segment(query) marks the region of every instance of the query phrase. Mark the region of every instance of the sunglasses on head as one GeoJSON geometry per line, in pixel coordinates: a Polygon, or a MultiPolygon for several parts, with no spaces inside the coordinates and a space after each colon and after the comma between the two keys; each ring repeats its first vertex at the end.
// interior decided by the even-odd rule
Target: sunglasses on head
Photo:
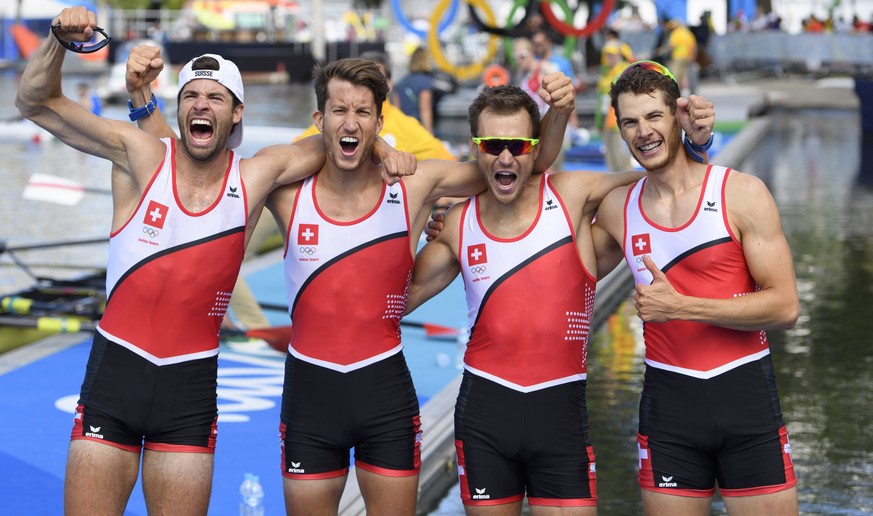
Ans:
{"type": "Polygon", "coordinates": [[[508,149],[513,156],[517,156],[527,154],[539,143],[539,139],[527,138],[482,137],[473,137],[472,140],[479,148],[483,152],[493,155],[498,156],[502,153],[504,149],[508,149]]]}
{"type": "Polygon", "coordinates": [[[613,81],[614,85],[618,80],[624,76],[630,71],[634,69],[639,68],[644,70],[653,71],[669,78],[678,83],[675,77],[666,66],[654,61],[646,60],[641,60],[630,64],[622,70],[622,71],[613,81]]]}

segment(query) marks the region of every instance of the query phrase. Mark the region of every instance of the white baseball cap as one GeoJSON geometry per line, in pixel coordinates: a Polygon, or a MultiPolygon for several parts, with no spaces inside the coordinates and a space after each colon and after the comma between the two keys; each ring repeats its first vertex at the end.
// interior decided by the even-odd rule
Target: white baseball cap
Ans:
{"type": "MultiPolygon", "coordinates": [[[[243,83],[239,69],[233,62],[215,54],[205,54],[189,61],[180,72],[178,83],[178,92],[180,93],[185,85],[189,82],[196,79],[208,79],[215,80],[227,88],[240,102],[244,103],[243,83]],[[204,57],[211,57],[219,63],[219,70],[202,69],[192,70],[193,62],[204,57]]],[[[239,123],[235,124],[227,142],[227,149],[234,149],[241,144],[243,136],[243,123],[242,118],[239,123]]]]}

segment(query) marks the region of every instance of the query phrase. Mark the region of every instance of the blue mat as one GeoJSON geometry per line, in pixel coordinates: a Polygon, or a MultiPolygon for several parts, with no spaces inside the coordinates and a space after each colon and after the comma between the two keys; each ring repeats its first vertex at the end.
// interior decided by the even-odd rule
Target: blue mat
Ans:
{"type": "MultiPolygon", "coordinates": [[[[63,513],[63,481],[73,415],[90,348],[90,337],[71,347],[0,376],[0,411],[8,422],[0,428],[0,470],[3,474],[0,490],[3,514],[58,515],[63,513]]],[[[269,348],[248,343],[223,345],[220,355],[218,400],[220,417],[210,515],[238,515],[239,487],[245,473],[250,472],[258,475],[264,488],[267,514],[283,513],[283,502],[278,433],[279,411],[284,371],[284,355],[269,348]]],[[[404,328],[404,342],[406,355],[422,405],[458,375],[456,352],[461,349],[456,342],[424,338],[424,330],[404,328]]],[[[410,320],[462,327],[466,311],[462,285],[457,280],[445,291],[418,310],[410,320]]],[[[131,495],[126,515],[147,515],[139,482],[131,495]]],[[[268,279],[275,289],[276,271],[270,269],[263,271],[264,278],[251,278],[254,291],[259,297],[264,290],[256,286],[260,279],[268,279]]]]}

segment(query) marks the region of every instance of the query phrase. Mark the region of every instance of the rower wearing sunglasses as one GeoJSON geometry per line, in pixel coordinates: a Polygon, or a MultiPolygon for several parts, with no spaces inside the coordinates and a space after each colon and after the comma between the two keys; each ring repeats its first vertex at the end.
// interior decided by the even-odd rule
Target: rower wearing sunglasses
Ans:
{"type": "Polygon", "coordinates": [[[659,63],[646,61],[630,64],[611,86],[610,95],[622,136],[635,158],[646,170],[646,178],[611,192],[601,204],[594,230],[599,265],[607,268],[624,258],[636,278],[635,307],[644,324],[646,370],[639,415],[639,481],[645,514],[707,515],[717,487],[729,514],[797,515],[798,509],[795,477],[786,427],[782,417],[765,330],[792,328],[798,315],[798,297],[791,253],[782,230],[778,209],[765,184],[757,178],[725,167],[704,164],[695,156],[700,147],[687,140],[683,144],[675,108],[680,91],[673,74],[659,63]]]}
{"type": "MultiPolygon", "coordinates": [[[[470,337],[465,354],[463,378],[455,410],[455,439],[462,501],[469,514],[520,514],[525,494],[535,513],[561,508],[561,514],[591,515],[596,513],[595,457],[587,431],[586,387],[588,331],[592,313],[598,271],[590,227],[600,201],[611,190],[640,179],[640,172],[606,173],[585,172],[533,174],[533,166],[542,145],[538,106],[523,89],[510,85],[483,89],[469,109],[471,150],[488,190],[449,210],[442,232],[419,252],[409,292],[407,314],[448,286],[460,271],[464,281],[468,307],[470,337]]],[[[696,142],[708,140],[714,119],[710,103],[697,96],[692,107],[683,99],[683,125],[696,142]]]]}

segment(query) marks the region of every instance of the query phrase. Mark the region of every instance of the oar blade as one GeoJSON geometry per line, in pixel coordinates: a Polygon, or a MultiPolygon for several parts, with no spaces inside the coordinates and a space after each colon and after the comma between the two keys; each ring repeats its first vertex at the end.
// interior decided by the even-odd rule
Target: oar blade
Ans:
{"type": "Polygon", "coordinates": [[[35,173],[30,178],[21,195],[25,199],[46,202],[70,206],[76,205],[81,201],[85,194],[85,190],[84,186],[74,181],[59,177],[39,173],[35,173]]]}
{"type": "Polygon", "coordinates": [[[425,331],[425,336],[433,338],[447,338],[456,339],[461,335],[461,331],[457,328],[428,323],[423,323],[422,326],[425,331]]]}
{"type": "Polygon", "coordinates": [[[292,326],[287,326],[269,327],[249,330],[245,332],[245,336],[252,338],[258,338],[264,340],[269,346],[278,351],[287,352],[292,332],[292,326]]]}

